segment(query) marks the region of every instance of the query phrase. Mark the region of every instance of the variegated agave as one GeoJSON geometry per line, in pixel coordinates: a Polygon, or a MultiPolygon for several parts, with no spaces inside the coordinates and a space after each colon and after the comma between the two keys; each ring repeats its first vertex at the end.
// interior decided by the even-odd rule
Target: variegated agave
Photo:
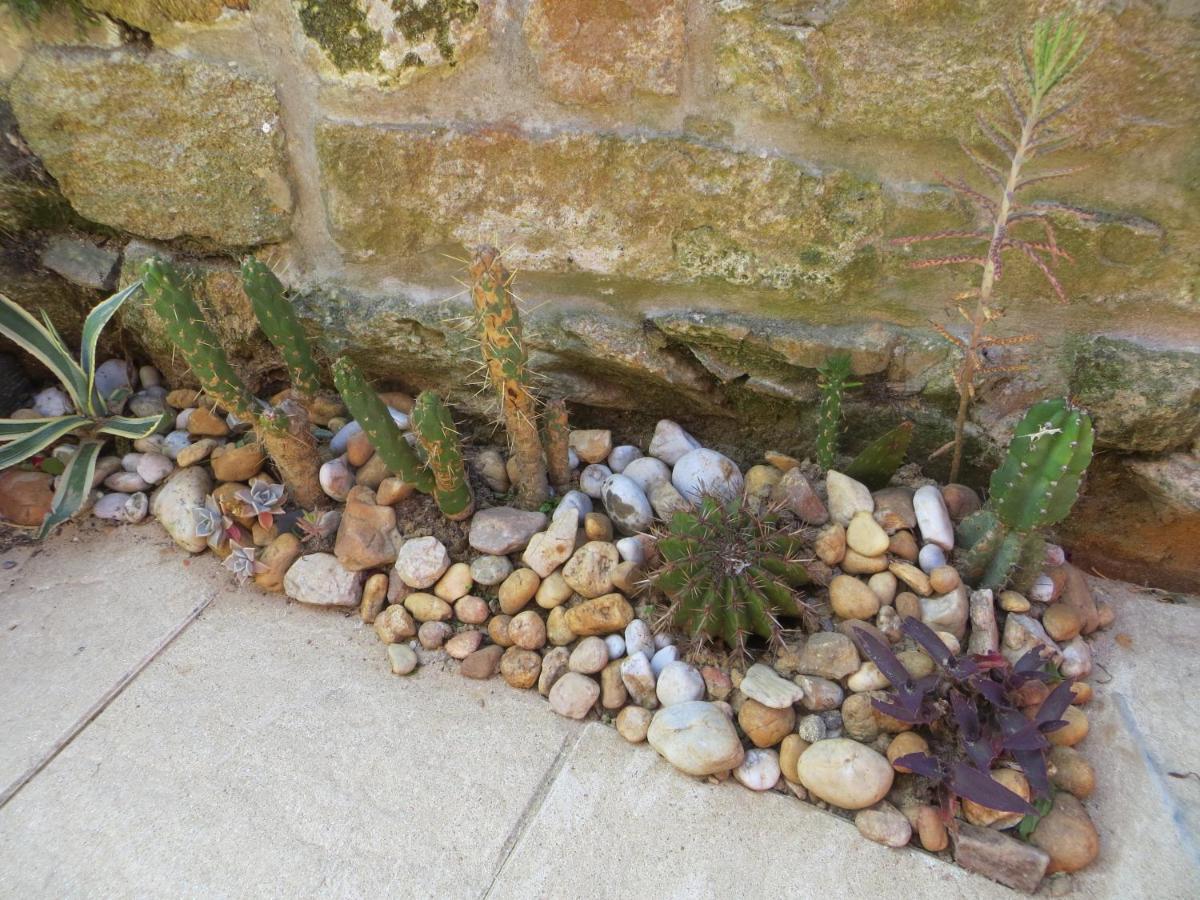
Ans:
{"type": "Polygon", "coordinates": [[[261,527],[270,529],[274,520],[274,516],[282,511],[282,507],[285,497],[285,487],[281,484],[274,484],[261,479],[253,480],[248,489],[240,490],[234,496],[249,507],[261,527]]]}
{"type": "Polygon", "coordinates": [[[39,360],[58,378],[75,406],[75,413],[66,416],[23,419],[0,419],[0,470],[19,464],[71,433],[82,438],[59,479],[50,510],[37,535],[42,538],[81,509],[90,495],[96,462],[109,435],[135,440],[152,434],[160,423],[162,416],[130,417],[110,414],[123,405],[124,395],[101,396],[96,383],[97,348],[100,332],[125,301],[142,287],[136,282],[93,308],[84,322],[79,362],[72,357],[60,335],[45,314],[41,323],[10,299],[0,293],[0,333],[39,360]]]}
{"type": "Polygon", "coordinates": [[[244,585],[248,579],[266,570],[266,566],[256,559],[258,548],[252,545],[243,546],[235,543],[231,547],[231,553],[223,562],[224,567],[234,572],[239,585],[244,585]]]}

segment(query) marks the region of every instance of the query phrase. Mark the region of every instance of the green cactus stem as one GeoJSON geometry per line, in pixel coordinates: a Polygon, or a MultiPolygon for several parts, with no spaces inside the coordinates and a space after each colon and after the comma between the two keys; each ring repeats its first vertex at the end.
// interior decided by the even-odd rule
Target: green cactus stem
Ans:
{"type": "Polygon", "coordinates": [[[417,397],[411,415],[413,430],[425,452],[433,478],[433,494],[442,513],[451,520],[462,520],[470,517],[475,510],[474,500],[465,470],[458,435],[448,410],[435,392],[425,391],[417,397]]]}
{"type": "Polygon", "coordinates": [[[870,444],[843,470],[844,474],[861,482],[872,490],[878,490],[886,487],[896,472],[904,462],[913,434],[913,422],[905,421],[870,444]]]}
{"type": "Polygon", "coordinates": [[[527,356],[523,345],[519,315],[508,288],[511,278],[495,248],[485,247],[479,250],[470,268],[471,290],[483,357],[489,381],[500,396],[503,416],[514,461],[514,480],[518,505],[535,510],[550,497],[545,461],[537,428],[535,400],[528,386],[527,356]]]}
{"type": "Polygon", "coordinates": [[[547,402],[543,410],[543,441],[545,449],[546,462],[550,480],[556,489],[561,490],[569,486],[571,479],[571,471],[569,461],[569,426],[568,413],[565,401],[560,399],[547,402]]]}
{"type": "Polygon", "coordinates": [[[1090,416],[1061,400],[1047,400],[1033,406],[1017,426],[1003,464],[992,474],[988,504],[959,525],[958,543],[967,549],[958,558],[965,579],[996,591],[1009,584],[1026,590],[1040,571],[1046,555],[1046,544],[1039,531],[1064,519],[1076,501],[1080,482],[1092,458],[1093,432],[1090,416]]]}
{"type": "Polygon", "coordinates": [[[800,537],[779,526],[773,513],[755,512],[738,499],[725,503],[706,497],[695,511],[675,513],[657,548],[662,562],[649,581],[672,601],[663,618],[699,639],[718,638],[732,651],[745,654],[747,638],[756,635],[779,647],[783,630],[778,616],[798,617],[809,630],[817,626],[814,614],[797,589],[810,582],[804,562],[813,556],[800,537]]]}
{"type": "Polygon", "coordinates": [[[254,421],[260,406],[229,363],[215,333],[207,321],[185,280],[173,266],[159,258],[151,258],[141,265],[141,276],[144,289],[150,298],[155,311],[164,323],[170,340],[183,356],[205,393],[228,411],[244,421],[254,421]]]}
{"type": "Polygon", "coordinates": [[[270,341],[280,352],[286,366],[293,389],[298,397],[303,401],[316,396],[321,390],[320,371],[313,355],[311,346],[290,302],[286,298],[283,286],[268,266],[252,256],[242,262],[241,271],[244,290],[250,299],[257,320],[270,341]]]}
{"type": "Polygon", "coordinates": [[[318,508],[329,503],[319,484],[320,457],[316,441],[308,427],[308,416],[303,408],[286,402],[272,409],[254,398],[232,367],[186,282],[170,264],[153,257],[143,264],[141,273],[144,286],[156,312],[165,323],[169,337],[182,354],[207,395],[225,409],[244,421],[252,424],[259,439],[270,456],[293,502],[306,509],[318,508]]]}
{"type": "Polygon", "coordinates": [[[842,415],[842,401],[845,390],[860,386],[860,382],[851,381],[851,359],[849,353],[838,353],[829,357],[818,370],[821,395],[816,442],[817,463],[826,471],[834,466],[838,452],[839,434],[842,415]]]}
{"type": "Polygon", "coordinates": [[[375,449],[391,472],[423,493],[431,493],[434,488],[434,479],[391,416],[386,406],[366,380],[357,366],[347,358],[340,358],[331,366],[334,382],[349,411],[362,427],[375,449]]]}

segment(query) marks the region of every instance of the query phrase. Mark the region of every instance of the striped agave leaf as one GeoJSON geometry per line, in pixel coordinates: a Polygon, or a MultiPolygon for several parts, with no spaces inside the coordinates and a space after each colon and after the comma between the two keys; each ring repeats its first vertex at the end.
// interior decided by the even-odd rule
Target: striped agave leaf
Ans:
{"type": "Polygon", "coordinates": [[[52,500],[51,510],[43,522],[38,533],[38,539],[43,538],[61,523],[67,520],[80,510],[86,501],[90,492],[98,456],[105,443],[101,440],[88,439],[82,442],[76,452],[67,463],[52,500]]]}
{"type": "Polygon", "coordinates": [[[154,415],[143,417],[136,417],[115,416],[104,419],[100,422],[99,432],[127,438],[134,440],[148,436],[155,431],[166,414],[154,415]]]}
{"type": "Polygon", "coordinates": [[[139,280],[95,306],[87,316],[82,330],[80,365],[87,378],[87,395],[89,403],[88,413],[97,417],[107,412],[106,403],[108,399],[99,396],[95,388],[96,352],[99,337],[104,327],[126,300],[142,288],[139,280]]]}
{"type": "Polygon", "coordinates": [[[25,310],[5,295],[0,294],[0,334],[9,338],[44,364],[54,373],[75,402],[76,408],[82,411],[89,408],[85,401],[89,394],[87,376],[66,350],[57,334],[50,331],[25,310]]]}
{"type": "Polygon", "coordinates": [[[0,470],[21,462],[76,429],[92,423],[88,417],[76,415],[47,419],[13,420],[9,419],[0,420],[0,439],[6,443],[0,449],[0,470]],[[24,426],[24,430],[18,430],[17,425],[24,426]]]}

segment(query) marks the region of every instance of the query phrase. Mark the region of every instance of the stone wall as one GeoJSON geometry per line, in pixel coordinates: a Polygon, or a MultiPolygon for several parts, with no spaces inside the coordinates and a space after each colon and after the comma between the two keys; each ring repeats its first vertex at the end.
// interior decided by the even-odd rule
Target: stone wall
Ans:
{"type": "MultiPolygon", "coordinates": [[[[1132,517],[1194,549],[1179,554],[1098,541],[1094,525],[1072,536],[1082,559],[1120,556],[1150,564],[1116,571],[1179,582],[1200,569],[1196,505],[1162,499],[1196,495],[1200,425],[1200,5],[1193,0],[816,0],[83,0],[97,18],[80,24],[53,12],[31,26],[0,18],[0,121],[12,138],[0,176],[0,274],[21,297],[71,296],[59,314],[68,330],[78,299],[32,263],[50,232],[64,232],[119,256],[123,281],[149,252],[168,252],[193,271],[240,365],[265,385],[278,371],[250,323],[231,265],[251,250],[273,262],[327,353],[350,352],[383,382],[446,389],[465,411],[484,413],[475,395],[473,349],[453,321],[468,309],[459,284],[468,247],[488,241],[504,248],[526,307],[530,348],[548,393],[567,396],[579,421],[603,420],[633,433],[668,412],[741,457],[763,441],[800,454],[809,451],[816,367],[832,350],[848,349],[866,385],[849,404],[851,449],[906,416],[919,422],[919,454],[947,440],[954,403],[949,347],[928,327],[976,277],[971,271],[913,271],[893,236],[973,225],[971,213],[936,183],[935,172],[974,177],[957,142],[984,147],[975,112],[1005,113],[998,75],[1017,76],[1013,47],[1038,14],[1073,9],[1089,22],[1092,48],[1078,104],[1061,117],[1078,139],[1056,164],[1088,167],[1036,193],[1093,211],[1090,222],[1058,222],[1059,242],[1076,260],[1058,272],[1071,298],[1059,305],[1033,270],[1015,261],[1003,274],[1004,333],[1037,332],[1030,368],[985,387],[972,424],[979,477],[1016,414],[1041,394],[1068,392],[1092,409],[1104,448],[1088,509],[1132,517]],[[31,271],[47,281],[44,293],[30,287],[31,271]]],[[[129,308],[122,337],[171,371],[179,366],[148,309],[129,308]]]]}

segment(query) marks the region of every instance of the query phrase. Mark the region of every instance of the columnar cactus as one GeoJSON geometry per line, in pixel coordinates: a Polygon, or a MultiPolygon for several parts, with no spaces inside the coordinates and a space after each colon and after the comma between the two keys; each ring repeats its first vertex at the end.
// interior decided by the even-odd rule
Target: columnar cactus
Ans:
{"type": "Polygon", "coordinates": [[[482,354],[489,380],[500,396],[503,416],[511,445],[518,505],[535,509],[549,498],[550,491],[536,419],[535,399],[528,386],[527,356],[523,346],[519,315],[508,288],[510,277],[495,248],[485,247],[479,250],[470,268],[471,290],[482,354]]]}
{"type": "Polygon", "coordinates": [[[251,302],[257,320],[270,341],[280,352],[288,371],[293,390],[301,401],[317,396],[321,389],[320,372],[307,337],[291,305],[285,297],[283,286],[268,266],[253,257],[247,257],[241,267],[243,287],[251,302]]]}
{"type": "Polygon", "coordinates": [[[842,412],[842,397],[846,389],[860,386],[859,382],[851,381],[851,359],[848,353],[839,353],[831,356],[818,370],[821,399],[816,440],[816,452],[818,465],[827,470],[833,467],[836,461],[842,412]]]}
{"type": "Polygon", "coordinates": [[[1038,531],[1065,519],[1077,499],[1080,482],[1092,458],[1093,430],[1089,415],[1061,400],[1046,400],[1031,407],[1016,429],[1003,464],[992,474],[988,504],[959,525],[960,543],[969,548],[960,560],[967,578],[995,591],[1010,583],[1026,589],[1039,572],[1045,557],[1045,543],[1038,531]]]}
{"type": "Polygon", "coordinates": [[[567,408],[564,400],[553,400],[546,403],[543,410],[543,438],[547,467],[550,480],[556,489],[562,489],[570,485],[571,471],[569,460],[569,425],[567,408]]]}
{"type": "Polygon", "coordinates": [[[303,508],[316,508],[328,501],[320,487],[318,475],[320,462],[316,441],[308,427],[307,412],[297,404],[285,402],[278,407],[268,407],[253,396],[232,367],[186,282],[170,264],[158,259],[149,259],[141,268],[143,285],[157,313],[164,322],[170,337],[185,359],[207,395],[238,418],[253,424],[257,436],[274,463],[292,499],[303,508]]]}
{"type": "Polygon", "coordinates": [[[453,521],[470,518],[474,510],[474,498],[467,479],[457,433],[449,412],[436,393],[425,391],[417,397],[411,415],[413,431],[424,450],[433,479],[433,494],[442,513],[453,521]]]}
{"type": "Polygon", "coordinates": [[[349,411],[367,434],[373,446],[390,471],[423,493],[430,493],[434,488],[434,479],[391,416],[386,406],[366,380],[357,366],[347,358],[340,358],[331,366],[334,382],[349,411]]]}
{"type": "Polygon", "coordinates": [[[843,470],[844,474],[864,484],[873,490],[878,490],[886,487],[892,477],[904,462],[913,434],[913,422],[905,421],[871,443],[843,470]]]}
{"type": "Polygon", "coordinates": [[[663,618],[698,638],[720,638],[730,650],[745,654],[745,640],[753,634],[779,645],[782,627],[777,616],[800,617],[809,628],[816,626],[815,615],[796,589],[808,583],[809,575],[804,563],[813,556],[799,535],[780,527],[773,513],[757,513],[738,499],[724,503],[709,496],[693,511],[676,513],[657,545],[662,565],[649,577],[652,584],[672,601],[663,618]]]}

